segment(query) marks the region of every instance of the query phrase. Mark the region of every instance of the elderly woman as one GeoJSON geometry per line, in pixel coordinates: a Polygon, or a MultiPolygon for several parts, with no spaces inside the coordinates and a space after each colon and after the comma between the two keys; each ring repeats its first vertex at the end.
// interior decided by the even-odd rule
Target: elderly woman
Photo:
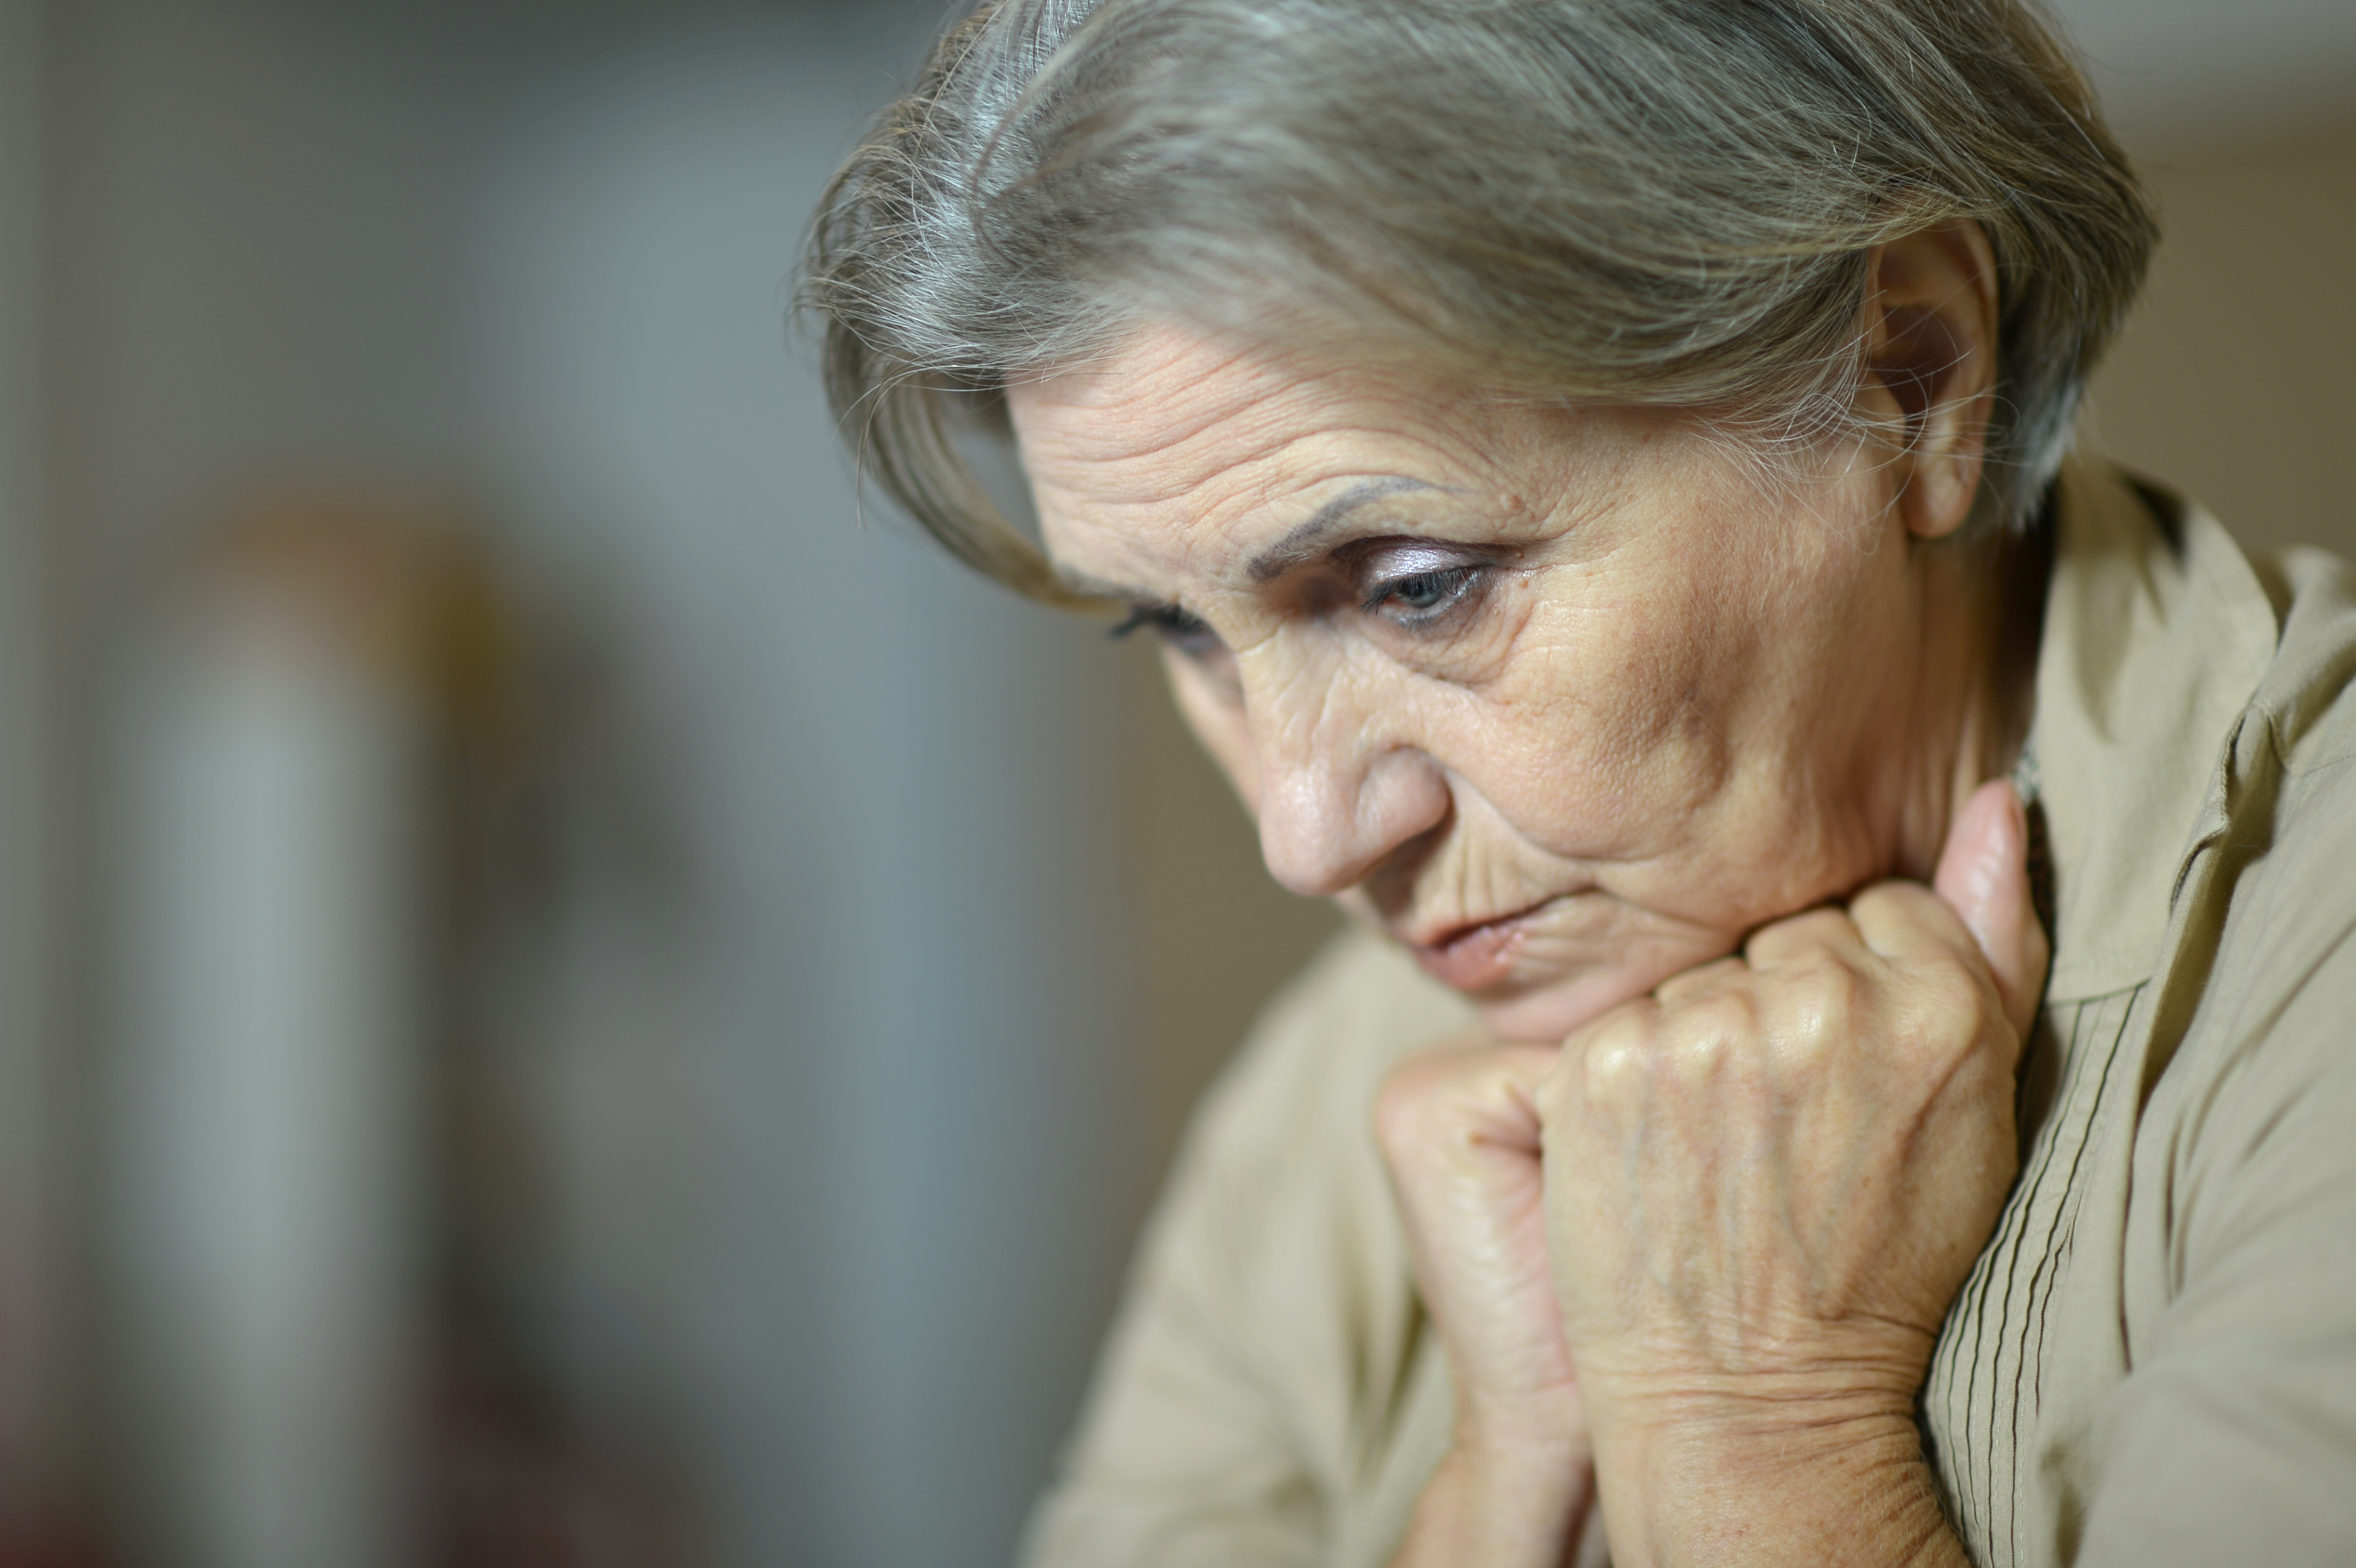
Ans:
{"type": "Polygon", "coordinates": [[[825,320],[832,388],[869,472],[958,556],[1039,599],[1118,605],[1162,639],[1179,706],[1255,815],[1269,870],[1290,889],[1340,900],[1355,926],[1280,1001],[1204,1108],[1150,1233],[1083,1424],[1030,1541],[1039,1564],[2278,1563],[2356,1561],[2356,591],[2327,557],[2253,562],[2199,509],[2068,450],[2079,390],[2136,285],[2154,235],[2142,197],[2062,48],[2026,0],[1001,0],[942,37],[923,80],[844,169],[816,228],[808,302],[825,320]],[[1037,505],[1040,547],[1001,519],[960,455],[991,432],[1012,437],[1037,505]]]}

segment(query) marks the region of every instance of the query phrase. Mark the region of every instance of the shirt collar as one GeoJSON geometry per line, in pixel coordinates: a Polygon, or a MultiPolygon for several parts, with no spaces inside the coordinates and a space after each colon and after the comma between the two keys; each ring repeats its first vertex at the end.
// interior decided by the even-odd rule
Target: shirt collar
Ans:
{"type": "Polygon", "coordinates": [[[2096,462],[2073,459],[2057,483],[2055,557],[2036,673],[2035,767],[2055,880],[2054,960],[2047,992],[2050,1001],[2090,997],[2140,983],[2158,965],[2174,891],[2220,759],[2274,652],[2279,633],[2273,607],[2249,561],[2207,511],[2096,462]]]}

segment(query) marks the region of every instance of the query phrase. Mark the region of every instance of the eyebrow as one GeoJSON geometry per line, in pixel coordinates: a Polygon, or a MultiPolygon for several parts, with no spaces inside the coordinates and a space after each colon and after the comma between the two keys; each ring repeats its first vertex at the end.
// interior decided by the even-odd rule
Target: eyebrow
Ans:
{"type": "Polygon", "coordinates": [[[1318,542],[1339,527],[1352,510],[1373,500],[1403,492],[1433,490],[1439,487],[1423,481],[1404,476],[1392,476],[1363,482],[1319,508],[1249,564],[1248,572],[1253,581],[1267,583],[1314,555],[1318,542]]]}

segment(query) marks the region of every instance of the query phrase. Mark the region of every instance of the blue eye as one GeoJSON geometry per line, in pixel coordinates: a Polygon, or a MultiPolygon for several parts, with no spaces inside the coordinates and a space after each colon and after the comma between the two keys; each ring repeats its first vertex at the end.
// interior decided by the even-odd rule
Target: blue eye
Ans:
{"type": "Polygon", "coordinates": [[[1482,570],[1474,565],[1421,571],[1387,580],[1376,584],[1363,605],[1369,613],[1395,607],[1406,613],[1395,617],[1410,625],[1436,619],[1465,596],[1482,570]]]}

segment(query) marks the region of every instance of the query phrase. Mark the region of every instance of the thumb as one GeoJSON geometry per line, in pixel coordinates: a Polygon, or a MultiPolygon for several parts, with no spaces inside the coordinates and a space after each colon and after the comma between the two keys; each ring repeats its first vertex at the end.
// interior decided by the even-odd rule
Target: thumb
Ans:
{"type": "Polygon", "coordinates": [[[1386,1078],[1374,1108],[1377,1140],[1395,1167],[1421,1163],[1435,1156],[1480,1157],[1502,1149],[1536,1157],[1541,1147],[1541,1130],[1536,1104],[1537,1089],[1559,1054],[1558,1048],[1524,1044],[1472,1044],[1461,1040],[1406,1060],[1386,1078]]]}
{"type": "Polygon", "coordinates": [[[1935,873],[1933,889],[1963,919],[1990,966],[2008,1018],[2025,1039],[2046,976],[2051,948],[2032,902],[2027,867],[2029,835],[2024,807],[2009,781],[1999,779],[1984,784],[1966,799],[1955,817],[1935,873]]]}

